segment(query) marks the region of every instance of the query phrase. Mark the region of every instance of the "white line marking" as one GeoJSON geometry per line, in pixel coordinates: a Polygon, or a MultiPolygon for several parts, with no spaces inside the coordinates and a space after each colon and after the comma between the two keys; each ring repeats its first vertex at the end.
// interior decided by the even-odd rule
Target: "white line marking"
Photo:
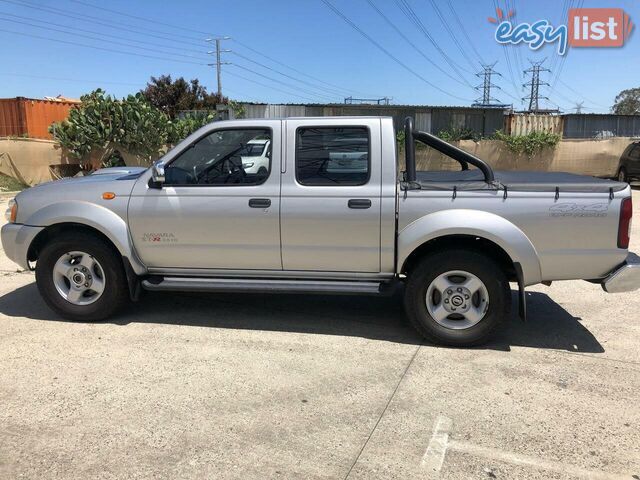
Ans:
{"type": "Polygon", "coordinates": [[[426,451],[422,459],[421,466],[433,472],[438,472],[441,470],[445,457],[448,445],[448,439],[452,424],[452,420],[449,418],[441,415],[437,417],[434,430],[426,451]]]}
{"type": "Polygon", "coordinates": [[[521,466],[526,466],[558,473],[567,474],[577,477],[593,480],[607,480],[628,479],[632,478],[631,474],[626,475],[587,470],[580,467],[526,455],[503,451],[498,449],[480,446],[454,440],[446,442],[449,449],[466,453],[491,460],[495,460],[521,466]]]}

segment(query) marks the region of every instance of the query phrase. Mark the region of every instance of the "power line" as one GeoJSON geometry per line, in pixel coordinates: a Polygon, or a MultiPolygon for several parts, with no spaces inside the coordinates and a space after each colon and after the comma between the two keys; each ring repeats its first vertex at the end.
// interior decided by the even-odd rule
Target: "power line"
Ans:
{"type": "MultiPolygon", "coordinates": [[[[69,1],[104,11],[146,22],[156,25],[157,24],[166,26],[172,28],[177,28],[200,34],[211,36],[210,32],[206,32],[199,30],[190,29],[183,26],[159,21],[157,20],[151,20],[144,17],[129,14],[124,12],[98,6],[91,3],[79,0],[69,0],[69,1]]],[[[343,88],[318,79],[302,72],[282,62],[276,60],[260,52],[234,38],[234,42],[273,62],[285,67],[317,82],[346,92],[355,92],[355,91],[343,88]]],[[[185,37],[183,38],[198,39],[193,37],[185,37]]],[[[93,19],[97,17],[89,17],[93,19]]]]}
{"type": "MultiPolygon", "coordinates": [[[[104,41],[104,39],[98,36],[92,35],[88,35],[74,32],[63,29],[41,26],[28,22],[17,20],[2,18],[0,16],[0,21],[10,22],[12,23],[26,25],[37,28],[44,29],[51,32],[57,32],[77,37],[86,38],[99,41],[104,41]]],[[[149,51],[182,58],[191,58],[196,60],[199,58],[193,56],[164,51],[148,47],[139,46],[131,43],[114,40],[107,40],[112,44],[120,45],[147,51],[149,51]]]]}
{"type": "Polygon", "coordinates": [[[458,78],[453,76],[437,64],[417,46],[403,33],[401,29],[396,26],[375,4],[372,0],[366,0],[369,4],[385,21],[389,25],[402,37],[405,42],[406,42],[415,50],[429,63],[449,78],[454,81],[460,84],[465,86],[469,86],[467,82],[467,85],[458,78]]]}
{"type": "Polygon", "coordinates": [[[284,67],[305,77],[309,78],[325,85],[336,89],[341,91],[361,94],[367,96],[367,94],[344,88],[328,82],[319,79],[313,76],[307,74],[285,63],[275,59],[260,51],[240,41],[235,38],[232,38],[232,41],[237,44],[248,50],[249,50],[258,55],[265,58],[270,61],[284,67]]]}
{"type": "Polygon", "coordinates": [[[266,79],[293,89],[306,93],[306,94],[320,98],[327,98],[331,99],[332,97],[307,90],[302,89],[298,86],[287,83],[280,80],[263,74],[233,62],[232,66],[243,70],[266,79]]]}
{"type": "MultiPolygon", "coordinates": [[[[86,2],[79,0],[68,0],[68,1],[100,10],[142,21],[156,25],[161,25],[166,26],[172,28],[177,28],[181,30],[187,30],[204,35],[217,36],[222,36],[220,35],[214,35],[210,32],[205,32],[191,29],[187,29],[182,25],[178,25],[174,24],[166,23],[156,20],[151,20],[147,18],[140,16],[129,14],[99,6],[86,2]]],[[[198,38],[192,37],[182,37],[187,38],[198,40],[198,38]]]]}
{"type": "Polygon", "coordinates": [[[451,97],[464,101],[469,101],[469,100],[450,93],[444,90],[425,79],[424,77],[412,69],[392,54],[380,44],[361,29],[327,0],[320,0],[329,8],[362,36],[384,53],[396,63],[431,87],[451,97]]]}
{"type": "MultiPolygon", "coordinates": [[[[504,55],[510,80],[516,94],[519,92],[513,71],[513,67],[512,65],[510,56],[507,47],[503,45],[502,48],[503,55],[504,55]]],[[[500,7],[497,0],[492,0],[497,14],[502,11],[500,7]]]]}
{"type": "MultiPolygon", "coordinates": [[[[98,6],[81,0],[68,0],[72,2],[100,10],[131,18],[149,23],[163,25],[172,28],[178,28],[182,30],[186,30],[196,33],[211,36],[211,33],[187,28],[185,29],[184,26],[163,22],[156,20],[151,20],[147,18],[122,12],[116,10],[98,6]]],[[[235,39],[233,39],[234,42],[273,62],[285,67],[299,74],[317,81],[318,82],[337,89],[349,92],[350,90],[316,79],[316,78],[299,71],[288,65],[278,61],[270,57],[235,39]]],[[[253,61],[245,57],[244,57],[247,61],[253,61]]],[[[222,37],[222,35],[216,35],[214,36],[222,37]]],[[[186,37],[190,39],[194,37],[186,37]]],[[[293,77],[288,77],[293,79],[293,77]]]]}
{"type": "Polygon", "coordinates": [[[183,44],[200,47],[201,44],[176,39],[175,36],[159,35],[153,32],[155,31],[138,27],[128,28],[132,25],[110,22],[103,22],[100,18],[86,15],[79,15],[71,11],[59,9],[54,9],[38,5],[34,5],[23,1],[9,0],[0,0],[1,2],[8,3],[45,12],[64,17],[68,17],[87,22],[88,21],[114,29],[131,32],[141,35],[141,30],[145,31],[144,35],[183,44]]]}
{"type": "Polygon", "coordinates": [[[189,61],[156,56],[130,52],[114,49],[89,45],[47,37],[36,35],[4,29],[0,29],[0,32],[2,32],[44,40],[56,42],[84,48],[88,48],[122,54],[139,57],[149,58],[181,63],[199,65],[203,66],[206,64],[189,61]]]}
{"type": "MultiPolygon", "coordinates": [[[[70,29],[74,32],[83,32],[92,34],[96,34],[95,30],[84,29],[76,26],[72,26],[38,19],[4,12],[0,12],[0,14],[11,17],[23,20],[70,29]]],[[[205,55],[205,51],[186,48],[182,46],[178,47],[169,45],[160,45],[156,42],[153,42],[135,39],[125,38],[115,35],[103,33],[98,33],[101,36],[124,40],[130,40],[141,44],[150,45],[155,47],[154,52],[158,46],[182,52],[190,52],[205,55]]]]}
{"type": "Polygon", "coordinates": [[[480,61],[481,64],[485,64],[485,63],[475,46],[475,42],[472,41],[458,14],[450,0],[447,0],[448,6],[452,14],[454,19],[458,25],[460,30],[461,31],[477,57],[480,61]]]}
{"type": "MultiPolygon", "coordinates": [[[[230,75],[258,85],[284,93],[288,95],[304,99],[313,102],[317,102],[317,100],[281,89],[249,78],[245,77],[234,72],[227,72],[227,75],[230,75]]],[[[238,65],[233,65],[236,66],[238,65]]]]}
{"type": "Polygon", "coordinates": [[[431,35],[426,27],[406,0],[395,0],[395,2],[402,12],[405,15],[440,54],[451,69],[471,87],[472,86],[464,77],[460,70],[465,70],[458,65],[448,56],[431,35]]]}
{"type": "Polygon", "coordinates": [[[474,63],[469,57],[466,51],[462,47],[456,36],[434,0],[429,0],[432,7],[436,13],[444,27],[450,36],[458,50],[472,68],[478,68],[474,63]]]}
{"type": "Polygon", "coordinates": [[[107,84],[127,86],[133,86],[140,87],[141,84],[135,83],[119,82],[105,81],[101,79],[99,80],[94,80],[71,78],[48,76],[25,74],[16,73],[10,72],[0,72],[0,76],[4,75],[7,76],[12,76],[37,79],[51,80],[71,82],[84,83],[103,84],[107,84]]]}
{"type": "Polygon", "coordinates": [[[241,58],[251,63],[295,81],[309,86],[325,93],[329,93],[337,96],[341,96],[340,92],[336,90],[330,89],[326,87],[319,87],[308,81],[302,80],[261,63],[250,58],[232,50],[231,54],[241,58]]]}
{"type": "Polygon", "coordinates": [[[558,79],[558,82],[564,86],[575,94],[580,96],[580,97],[585,99],[588,103],[592,104],[592,105],[604,108],[611,108],[609,107],[595,102],[589,98],[577,91],[568,84],[562,80],[558,79]]]}

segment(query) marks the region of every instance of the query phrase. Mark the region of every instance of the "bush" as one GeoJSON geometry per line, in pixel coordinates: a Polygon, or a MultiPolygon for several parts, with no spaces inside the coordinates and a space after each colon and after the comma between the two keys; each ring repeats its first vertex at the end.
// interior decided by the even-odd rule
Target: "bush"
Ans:
{"type": "Polygon", "coordinates": [[[122,100],[118,100],[99,89],[80,98],[82,102],[79,108],[72,109],[67,119],[51,126],[48,130],[53,133],[60,144],[67,149],[72,156],[87,161],[89,156],[94,167],[98,167],[118,150],[122,149],[138,155],[152,156],[161,150],[168,140],[171,124],[167,115],[149,104],[141,94],[131,95],[122,100]]]}
{"type": "Polygon", "coordinates": [[[516,153],[531,156],[547,148],[555,148],[560,141],[561,140],[560,135],[546,132],[532,132],[526,135],[516,136],[511,136],[503,133],[501,130],[495,133],[494,138],[505,142],[510,150],[516,153]]]}
{"type": "Polygon", "coordinates": [[[105,165],[113,165],[116,152],[130,154],[144,159],[144,163],[149,164],[160,156],[167,146],[174,145],[199,128],[216,119],[212,114],[191,116],[171,121],[167,115],[149,103],[141,93],[118,100],[99,89],[87,95],[82,96],[80,107],[72,110],[66,120],[53,124],[49,129],[59,143],[68,150],[71,155],[96,168],[105,165]]]}
{"type": "Polygon", "coordinates": [[[482,135],[468,128],[455,128],[455,127],[447,130],[443,130],[438,132],[437,136],[443,140],[450,142],[458,141],[463,140],[468,140],[479,141],[482,135]]]}

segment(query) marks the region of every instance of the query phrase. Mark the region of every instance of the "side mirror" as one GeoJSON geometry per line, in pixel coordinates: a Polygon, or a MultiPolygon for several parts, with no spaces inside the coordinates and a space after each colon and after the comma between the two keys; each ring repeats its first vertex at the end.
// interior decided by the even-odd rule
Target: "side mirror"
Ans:
{"type": "Polygon", "coordinates": [[[156,188],[160,188],[165,181],[165,174],[164,163],[158,159],[151,167],[152,171],[152,175],[151,180],[156,188]]]}

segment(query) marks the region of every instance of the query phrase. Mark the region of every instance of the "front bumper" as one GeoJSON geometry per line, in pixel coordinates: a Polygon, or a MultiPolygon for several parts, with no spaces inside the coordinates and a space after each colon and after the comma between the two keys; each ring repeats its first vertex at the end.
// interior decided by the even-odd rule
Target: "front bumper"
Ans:
{"type": "Polygon", "coordinates": [[[629,253],[625,262],[619,267],[610,273],[601,283],[603,289],[609,293],[617,293],[634,291],[640,288],[640,257],[634,253],[629,253]]]}
{"type": "Polygon", "coordinates": [[[42,231],[45,227],[37,227],[10,223],[4,225],[1,230],[1,240],[3,249],[6,256],[25,270],[29,270],[30,268],[27,256],[28,249],[36,235],[42,231]]]}

